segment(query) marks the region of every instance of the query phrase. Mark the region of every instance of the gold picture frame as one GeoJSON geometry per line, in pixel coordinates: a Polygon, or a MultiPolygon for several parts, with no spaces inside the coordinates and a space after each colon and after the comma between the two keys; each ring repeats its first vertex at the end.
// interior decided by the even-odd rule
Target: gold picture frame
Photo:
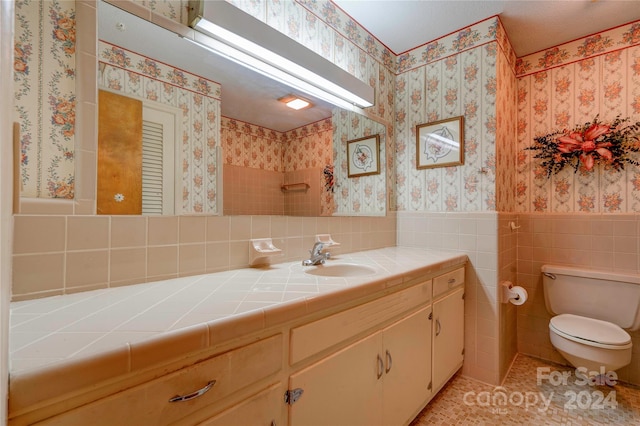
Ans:
{"type": "Polygon", "coordinates": [[[464,116],[458,116],[451,118],[432,122],[416,126],[416,169],[422,169],[456,166],[464,164],[464,116]]]}
{"type": "Polygon", "coordinates": [[[369,136],[347,141],[348,178],[379,174],[380,172],[380,137],[377,133],[376,135],[369,136]]]}

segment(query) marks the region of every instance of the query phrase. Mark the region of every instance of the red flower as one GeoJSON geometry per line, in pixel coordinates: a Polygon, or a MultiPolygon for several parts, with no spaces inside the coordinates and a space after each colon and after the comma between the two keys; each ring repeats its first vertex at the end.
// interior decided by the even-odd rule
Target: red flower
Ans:
{"type": "Polygon", "coordinates": [[[599,155],[608,161],[611,161],[613,157],[611,152],[607,149],[613,145],[609,142],[603,142],[597,143],[596,140],[601,136],[607,134],[610,130],[610,126],[601,124],[594,123],[583,133],[574,131],[564,136],[558,138],[558,150],[563,153],[571,153],[575,151],[583,151],[580,155],[580,160],[588,170],[592,170],[595,160],[593,156],[593,151],[597,152],[599,155]]]}

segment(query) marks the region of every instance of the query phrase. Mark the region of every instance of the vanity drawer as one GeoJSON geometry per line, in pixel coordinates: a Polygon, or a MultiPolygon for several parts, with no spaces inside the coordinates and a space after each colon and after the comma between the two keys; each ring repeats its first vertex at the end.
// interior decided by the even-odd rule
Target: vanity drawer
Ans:
{"type": "Polygon", "coordinates": [[[419,284],[361,305],[295,328],[291,330],[290,364],[292,365],[337,344],[342,342],[383,322],[393,318],[413,308],[427,303],[431,300],[432,286],[431,279],[419,284]]]}
{"type": "Polygon", "coordinates": [[[465,274],[464,266],[451,272],[438,276],[433,279],[433,298],[435,299],[451,290],[460,286],[464,284],[465,274]]]}
{"type": "Polygon", "coordinates": [[[277,335],[221,354],[159,378],[42,421],[37,425],[76,425],[85,424],[110,426],[115,425],[163,425],[172,423],[204,407],[214,403],[249,385],[278,372],[282,365],[282,334],[277,335]],[[196,391],[203,389],[215,379],[215,383],[207,391],[196,397],[196,391]],[[183,396],[184,400],[173,402],[168,401],[176,396],[183,396]],[[189,400],[188,395],[194,397],[189,400]]]}

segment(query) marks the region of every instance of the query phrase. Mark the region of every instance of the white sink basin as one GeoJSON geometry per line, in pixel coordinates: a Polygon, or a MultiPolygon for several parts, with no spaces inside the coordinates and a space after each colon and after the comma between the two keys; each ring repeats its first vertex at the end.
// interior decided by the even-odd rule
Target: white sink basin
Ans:
{"type": "Polygon", "coordinates": [[[305,273],[318,276],[335,277],[351,277],[371,275],[376,274],[376,269],[369,266],[356,264],[344,263],[340,263],[338,264],[328,264],[315,266],[309,269],[305,269],[305,273]]]}

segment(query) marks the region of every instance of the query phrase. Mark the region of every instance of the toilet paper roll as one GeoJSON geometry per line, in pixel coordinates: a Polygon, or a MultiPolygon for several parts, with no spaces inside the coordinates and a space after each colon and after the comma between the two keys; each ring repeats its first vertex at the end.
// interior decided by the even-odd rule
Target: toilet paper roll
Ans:
{"type": "Polygon", "coordinates": [[[515,305],[521,305],[525,303],[528,299],[528,295],[526,289],[520,286],[513,286],[509,291],[510,293],[509,302],[515,305]]]}

